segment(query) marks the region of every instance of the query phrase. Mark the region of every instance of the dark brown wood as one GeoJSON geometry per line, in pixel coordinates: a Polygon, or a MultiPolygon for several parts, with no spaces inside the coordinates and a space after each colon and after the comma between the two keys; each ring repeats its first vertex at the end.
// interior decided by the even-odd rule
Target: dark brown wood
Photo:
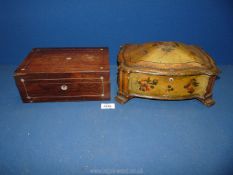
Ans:
{"type": "Polygon", "coordinates": [[[19,67],[16,69],[14,77],[23,102],[35,102],[58,101],[94,100],[110,100],[110,81],[109,58],[108,48],[34,48],[19,67]]]}

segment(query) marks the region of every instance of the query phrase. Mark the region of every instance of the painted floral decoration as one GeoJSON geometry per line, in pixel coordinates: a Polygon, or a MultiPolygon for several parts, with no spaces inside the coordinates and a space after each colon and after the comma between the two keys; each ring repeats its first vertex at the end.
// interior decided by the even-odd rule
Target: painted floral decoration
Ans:
{"type": "Polygon", "coordinates": [[[158,82],[158,80],[154,79],[152,80],[149,76],[148,78],[140,80],[138,80],[139,88],[140,91],[151,91],[149,90],[154,89],[158,82]]]}
{"type": "Polygon", "coordinates": [[[166,53],[170,52],[176,49],[176,45],[174,44],[170,44],[170,43],[166,45],[162,45],[161,48],[161,50],[166,53]]]}
{"type": "Polygon", "coordinates": [[[188,93],[192,94],[192,92],[193,94],[195,90],[195,86],[196,88],[199,84],[196,79],[191,79],[188,84],[185,85],[184,88],[187,89],[188,93]]]}
{"type": "Polygon", "coordinates": [[[168,85],[168,91],[173,91],[175,89],[170,85],[168,85]]]}

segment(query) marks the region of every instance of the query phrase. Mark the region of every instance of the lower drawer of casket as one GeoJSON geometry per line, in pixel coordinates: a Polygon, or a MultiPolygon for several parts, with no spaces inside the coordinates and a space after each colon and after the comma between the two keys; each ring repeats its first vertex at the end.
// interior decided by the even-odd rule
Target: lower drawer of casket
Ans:
{"type": "Polygon", "coordinates": [[[176,99],[180,97],[200,96],[204,96],[205,94],[209,79],[209,76],[205,75],[187,76],[164,76],[156,75],[144,74],[136,73],[132,73],[130,74],[129,83],[129,90],[130,94],[136,94],[144,96],[157,97],[165,97],[169,99],[176,99]]]}
{"type": "Polygon", "coordinates": [[[77,79],[73,78],[75,79],[21,79],[22,86],[21,91],[24,91],[23,99],[25,102],[48,101],[65,101],[71,99],[75,99],[79,100],[86,99],[95,100],[103,98],[105,98],[105,90],[107,90],[108,86],[108,82],[104,82],[104,80],[100,78],[87,78],[77,79]]]}

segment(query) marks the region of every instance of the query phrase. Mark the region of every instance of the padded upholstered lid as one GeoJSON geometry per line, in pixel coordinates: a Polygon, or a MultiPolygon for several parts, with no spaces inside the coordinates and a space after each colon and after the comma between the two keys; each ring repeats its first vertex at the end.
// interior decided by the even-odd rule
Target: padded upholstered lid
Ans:
{"type": "Polygon", "coordinates": [[[120,51],[118,56],[118,60],[121,66],[125,66],[132,69],[145,70],[143,71],[151,72],[163,75],[170,75],[168,74],[177,75],[189,75],[204,74],[213,75],[217,75],[219,71],[214,62],[209,55],[200,48],[195,46],[190,45],[186,45],[182,43],[174,42],[150,42],[152,43],[138,44],[127,44],[122,47],[120,51]]]}

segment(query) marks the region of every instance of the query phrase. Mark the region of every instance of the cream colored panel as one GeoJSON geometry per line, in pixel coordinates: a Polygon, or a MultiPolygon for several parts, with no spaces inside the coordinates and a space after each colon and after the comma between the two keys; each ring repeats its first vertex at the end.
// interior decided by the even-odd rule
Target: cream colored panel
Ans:
{"type": "Polygon", "coordinates": [[[206,88],[208,84],[209,78],[210,77],[206,75],[190,76],[160,76],[147,74],[135,73],[131,73],[130,75],[129,86],[129,93],[131,94],[135,94],[154,97],[164,97],[175,98],[193,96],[203,96],[206,92],[206,88]]]}

